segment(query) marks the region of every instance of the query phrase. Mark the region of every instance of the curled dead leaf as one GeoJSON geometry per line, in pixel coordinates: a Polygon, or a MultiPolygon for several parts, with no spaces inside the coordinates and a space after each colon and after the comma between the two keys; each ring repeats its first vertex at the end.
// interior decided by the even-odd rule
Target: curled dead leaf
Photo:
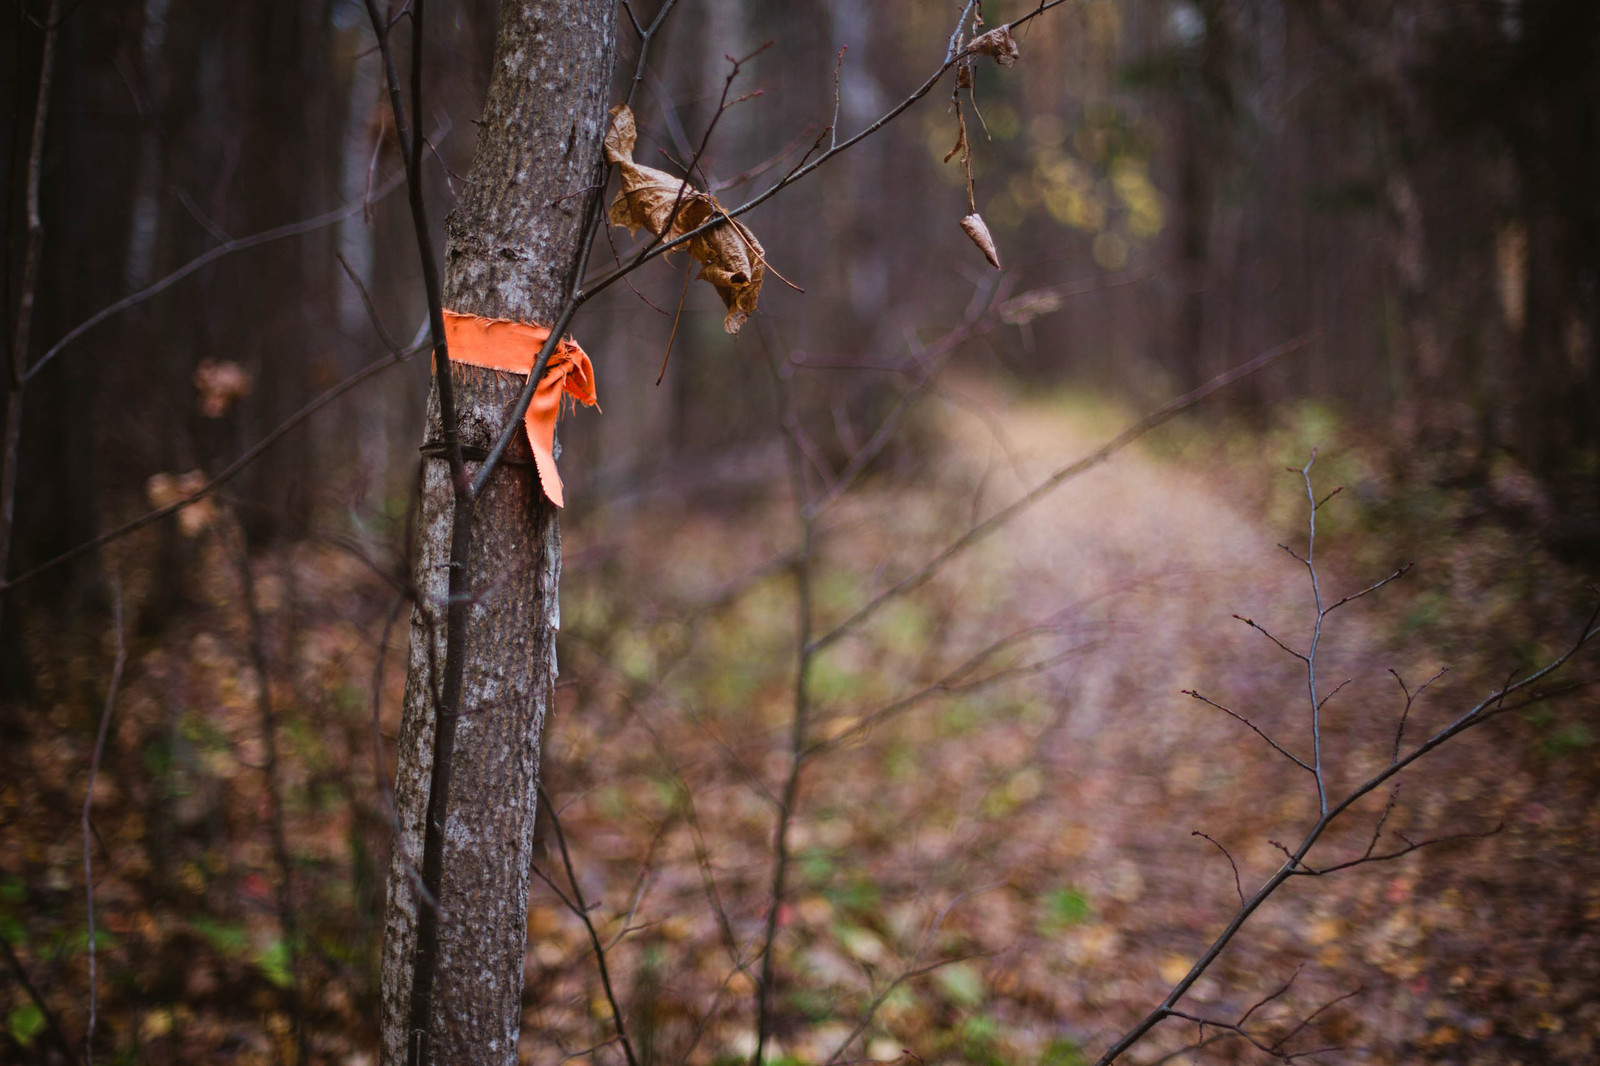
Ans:
{"type": "Polygon", "coordinates": [[[985,222],[976,211],[961,219],[960,226],[977,247],[982,251],[989,263],[997,269],[1002,268],[995,243],[985,222]]]}
{"type": "Polygon", "coordinates": [[[641,228],[663,241],[673,240],[720,216],[725,220],[687,242],[689,255],[702,265],[698,277],[712,284],[727,308],[723,329],[735,334],[756,308],[766,267],[763,249],[749,229],[736,219],[727,218],[716,198],[665,172],[637,164],[631,159],[637,136],[636,122],[630,108],[625,103],[612,109],[612,124],[603,143],[607,161],[619,167],[622,187],[608,210],[608,221],[634,232],[641,228]]]}
{"type": "Polygon", "coordinates": [[[959,127],[959,132],[957,141],[950,151],[944,156],[943,162],[947,164],[953,158],[967,148],[967,143],[965,126],[963,121],[959,127]]]}
{"type": "Polygon", "coordinates": [[[1007,26],[1003,25],[976,38],[969,47],[969,53],[987,55],[993,57],[999,65],[1009,67],[1015,64],[1020,54],[1019,46],[1007,26]]]}

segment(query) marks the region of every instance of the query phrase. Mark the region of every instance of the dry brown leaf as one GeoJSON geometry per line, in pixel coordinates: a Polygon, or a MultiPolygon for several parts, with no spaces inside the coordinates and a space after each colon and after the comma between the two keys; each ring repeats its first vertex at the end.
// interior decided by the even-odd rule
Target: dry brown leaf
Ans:
{"type": "MultiPolygon", "coordinates": [[[[664,242],[676,239],[724,213],[714,197],[669,174],[635,163],[632,158],[637,132],[632,109],[623,103],[612,109],[612,123],[604,143],[607,161],[619,167],[622,187],[607,213],[611,224],[625,226],[633,233],[642,228],[664,242]]],[[[727,307],[724,330],[735,334],[756,308],[765,271],[764,250],[749,229],[736,219],[728,219],[687,242],[688,253],[702,265],[698,277],[711,283],[727,307]]]]}
{"type": "Polygon", "coordinates": [[[997,269],[1002,268],[995,243],[986,224],[978,213],[974,212],[962,218],[960,225],[963,230],[977,247],[982,251],[989,263],[997,269]]]}
{"type": "Polygon", "coordinates": [[[992,56],[999,65],[1009,67],[1015,64],[1020,54],[1019,47],[1007,26],[1002,25],[975,39],[969,47],[970,53],[992,56]]]}
{"type": "Polygon", "coordinates": [[[959,127],[958,139],[954,146],[946,155],[942,160],[946,164],[959,153],[961,153],[967,146],[966,133],[964,122],[959,127]]]}

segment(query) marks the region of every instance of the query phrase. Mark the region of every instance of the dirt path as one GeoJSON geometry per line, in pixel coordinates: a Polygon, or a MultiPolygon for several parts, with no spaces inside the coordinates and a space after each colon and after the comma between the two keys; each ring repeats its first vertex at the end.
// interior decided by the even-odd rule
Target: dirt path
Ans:
{"type": "MultiPolygon", "coordinates": [[[[1304,667],[1231,616],[1257,617],[1293,645],[1305,647],[1312,619],[1306,571],[1276,545],[1286,536],[1230,498],[1201,470],[1136,446],[1069,483],[822,659],[815,672],[814,733],[853,738],[874,713],[939,678],[954,682],[818,761],[808,775],[794,841],[802,860],[778,953],[793,975],[791,1015],[779,1042],[801,1061],[823,1061],[872,986],[929,954],[985,954],[912,982],[869,1028],[867,1053],[884,1058],[907,1046],[932,1061],[1071,1063],[1104,1045],[1157,1001],[1224,924],[1239,900],[1229,862],[1197,829],[1230,849],[1247,893],[1282,862],[1269,840],[1297,840],[1317,810],[1310,778],[1225,714],[1179,694],[1192,687],[1236,708],[1310,760],[1304,667]],[[982,673],[1004,674],[1059,655],[1064,661],[1044,672],[965,690],[982,673]],[[948,672],[981,650],[1028,627],[1041,627],[964,674],[948,672]]],[[[694,781],[695,805],[726,914],[713,917],[692,844],[657,849],[653,875],[687,942],[711,944],[758,922],[767,860],[768,794],[782,773],[790,681],[783,666],[791,613],[785,584],[753,590],[728,625],[707,624],[664,683],[646,686],[653,704],[617,724],[650,722],[630,752],[652,743],[694,781]]],[[[1322,1061],[1392,1061],[1394,1042],[1428,1031],[1403,986],[1426,962],[1413,895],[1420,858],[1302,892],[1287,887],[1186,1001],[1195,1011],[1233,1019],[1310,962],[1292,990],[1254,1015],[1277,1034],[1358,985],[1367,991],[1327,1010],[1293,1048],[1353,1040],[1367,1046],[1322,1061]]],[[[819,611],[835,620],[1056,467],[1091,450],[1118,428],[1114,417],[987,395],[962,401],[988,417],[950,416],[945,447],[917,488],[871,488],[837,511],[817,570],[819,611]]],[[[1384,620],[1361,606],[1324,639],[1320,692],[1352,675],[1351,698],[1331,707],[1326,742],[1335,785],[1377,765],[1400,709],[1389,665],[1415,672],[1386,646],[1384,620]]],[[[716,573],[712,583],[733,581],[782,540],[783,508],[755,533],[693,523],[649,544],[654,568],[621,579],[636,594],[659,574],[716,573]]],[[[662,770],[654,757],[608,759],[593,733],[581,730],[587,782],[603,789],[662,770]]],[[[748,1021],[734,1005],[711,1024],[710,1046],[738,1053],[748,1021]]],[[[1129,1061],[1145,1061],[1195,1038],[1193,1028],[1170,1025],[1129,1061]]],[[[678,994],[692,1003],[718,965],[679,975],[678,994]]],[[[1326,853],[1368,836],[1382,797],[1326,853]]],[[[1278,463],[1262,457],[1260,475],[1303,493],[1278,463]]],[[[1205,1061],[1233,1061],[1243,1050],[1220,1043],[1205,1061]]],[[[1416,818],[1398,810],[1390,825],[1415,828],[1416,818]]],[[[660,678],[661,660],[636,671],[660,678]]]]}

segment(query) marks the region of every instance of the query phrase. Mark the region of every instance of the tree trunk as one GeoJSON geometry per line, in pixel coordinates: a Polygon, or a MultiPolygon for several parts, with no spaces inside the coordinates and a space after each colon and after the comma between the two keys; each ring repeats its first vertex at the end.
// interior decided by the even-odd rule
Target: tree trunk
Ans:
{"type": "MultiPolygon", "coordinates": [[[[543,496],[526,442],[518,438],[477,500],[472,520],[462,695],[445,823],[438,952],[425,1061],[437,1065],[515,1063],[520,1023],[528,890],[542,729],[554,682],[561,543],[554,509],[543,496]]],[[[581,194],[598,172],[613,57],[615,6],[612,0],[503,2],[491,81],[470,180],[448,225],[444,307],[481,316],[549,323],[572,287],[590,194],[581,194]]],[[[396,787],[398,827],[390,870],[382,974],[382,1060],[402,1064],[414,1038],[407,1024],[419,903],[418,888],[431,767],[435,707],[444,676],[450,533],[454,504],[447,464],[439,448],[425,446],[409,665],[396,787]]],[[[455,366],[452,381],[468,476],[500,432],[523,381],[515,375],[455,366]]],[[[436,386],[426,416],[429,446],[443,440],[436,386]]]]}

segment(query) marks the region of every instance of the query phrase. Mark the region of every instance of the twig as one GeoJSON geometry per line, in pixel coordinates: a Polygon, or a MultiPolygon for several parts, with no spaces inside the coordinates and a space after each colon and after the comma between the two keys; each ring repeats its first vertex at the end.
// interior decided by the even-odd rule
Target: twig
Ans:
{"type": "Polygon", "coordinates": [[[552,827],[572,894],[571,901],[564,900],[569,908],[583,922],[594,952],[604,992],[611,1011],[618,1041],[630,1066],[638,1066],[638,1061],[626,1031],[623,1012],[617,1000],[611,981],[606,959],[606,950],[592,920],[573,866],[559,816],[547,793],[541,787],[538,792],[538,802],[545,804],[550,815],[552,827]]]}
{"type": "Polygon", "coordinates": [[[1207,1027],[1225,1032],[1243,1039],[1267,1055],[1286,1063],[1291,1063],[1300,1058],[1338,1049],[1333,1046],[1318,1048],[1302,1052],[1288,1053],[1281,1051],[1278,1046],[1265,1043],[1241,1025],[1190,1013],[1175,1009],[1165,1011],[1167,1017],[1179,1018],[1196,1023],[1200,1027],[1202,1034],[1207,1027]]]}
{"type": "Polygon", "coordinates": [[[1286,1034],[1276,1042],[1274,1046],[1279,1047],[1291,1040],[1324,1013],[1333,1007],[1354,997],[1364,990],[1363,986],[1358,986],[1349,992],[1340,995],[1325,1003],[1304,1018],[1286,1034]]]}
{"type": "Polygon", "coordinates": [[[7,964],[17,982],[40,1012],[47,1030],[66,1059],[71,1062],[83,1062],[83,1056],[73,1048],[54,1012],[31,979],[8,938],[0,931],[0,953],[4,954],[7,964]]]}
{"type": "Polygon", "coordinates": [[[1414,693],[1410,690],[1399,673],[1392,669],[1388,670],[1395,678],[1405,696],[1405,705],[1396,730],[1392,754],[1392,762],[1398,761],[1400,748],[1409,716],[1415,701],[1420,698],[1424,691],[1447,672],[1448,668],[1442,668],[1425,682],[1414,693]]]}
{"type": "Polygon", "coordinates": [[[814,518],[844,494],[855,481],[892,440],[918,401],[933,384],[939,373],[968,338],[977,330],[997,301],[997,287],[985,277],[961,324],[950,331],[936,343],[923,363],[921,374],[903,393],[865,444],[853,452],[845,466],[816,498],[805,505],[814,518]]]}
{"type": "Polygon", "coordinates": [[[834,72],[834,97],[833,120],[828,128],[830,135],[830,146],[837,146],[841,109],[841,99],[840,86],[842,66],[848,46],[841,47],[837,54],[834,72]]]}
{"type": "Polygon", "coordinates": [[[367,287],[341,251],[336,253],[336,258],[348,278],[356,289],[366,311],[369,321],[384,347],[392,355],[399,355],[399,346],[385,326],[367,287]]]}
{"type": "Polygon", "coordinates": [[[750,1066],[762,1066],[763,1052],[773,1026],[772,1005],[777,979],[774,947],[786,891],[790,857],[789,834],[798,798],[800,782],[805,763],[806,734],[811,707],[810,674],[816,652],[811,637],[814,622],[813,601],[814,522],[807,510],[807,495],[802,457],[803,449],[794,416],[793,399],[779,361],[778,351],[770,322],[764,316],[759,318],[770,374],[772,378],[780,417],[787,433],[789,473],[801,546],[793,570],[796,594],[795,676],[789,746],[789,763],[773,833],[773,857],[771,886],[761,944],[761,969],[756,991],[757,1007],[756,1040],[750,1066]]]}
{"type": "Polygon", "coordinates": [[[379,373],[401,362],[424,347],[421,342],[407,349],[378,359],[318,395],[268,433],[204,484],[182,499],[150,511],[38,564],[0,586],[0,594],[8,593],[17,587],[53,569],[160,520],[206,497],[250,466],[275,444],[305,420],[352,389],[379,373]]]}
{"type": "Polygon", "coordinates": [[[1280,754],[1308,772],[1315,773],[1312,766],[1290,752],[1268,734],[1253,723],[1250,719],[1226,706],[1211,699],[1195,690],[1183,689],[1181,693],[1222,711],[1248,727],[1264,740],[1280,754]]]}
{"type": "Polygon", "coordinates": [[[1353,594],[1348,595],[1329,606],[1323,613],[1330,614],[1338,608],[1363,597],[1384,587],[1388,584],[1402,577],[1414,567],[1414,563],[1408,562],[1386,577],[1353,594]]]}
{"type": "Polygon", "coordinates": [[[878,1011],[896,989],[911,980],[975,956],[967,955],[949,957],[930,964],[921,964],[920,960],[947,917],[959,904],[984,889],[977,889],[959,894],[942,908],[929,924],[910,963],[874,997],[862,1013],[853,1029],[840,1042],[824,1062],[824,1066],[838,1066],[844,1053],[872,1022],[878,1011]]]}
{"type": "Polygon", "coordinates": [[[938,678],[912,693],[864,715],[848,729],[822,740],[814,741],[803,753],[806,760],[844,745],[870,732],[874,727],[915,707],[933,696],[972,693],[1009,680],[1035,676],[1098,646],[1098,642],[1077,645],[1039,660],[1001,669],[976,678],[968,676],[996,655],[1050,628],[1036,625],[1027,627],[997,640],[938,678]]]}
{"type": "MultiPolygon", "coordinates": [[[[384,74],[399,143],[404,157],[409,202],[428,311],[442,437],[452,494],[442,690],[436,703],[423,836],[422,884],[435,901],[442,898],[444,830],[448,812],[454,750],[465,667],[465,636],[474,499],[465,471],[444,323],[440,281],[428,219],[423,181],[421,132],[410,130],[387,24],[381,18],[375,0],[365,2],[382,57],[384,74]]],[[[424,1066],[430,1056],[427,1039],[432,1030],[433,990],[438,963],[440,914],[438,906],[418,905],[407,1017],[407,1066],[424,1066]]],[[[410,117],[417,121],[421,117],[425,14],[424,0],[411,0],[410,117]]]]}
{"type": "Polygon", "coordinates": [[[278,867],[278,881],[275,893],[280,929],[285,942],[290,979],[290,1011],[295,1031],[298,1064],[309,1062],[309,1034],[306,1026],[303,979],[300,969],[301,948],[293,899],[293,866],[287,843],[282,790],[278,772],[277,717],[272,701],[265,629],[257,598],[247,536],[243,524],[235,520],[238,553],[237,560],[243,602],[248,620],[252,661],[257,678],[257,715],[263,750],[262,770],[269,807],[269,829],[275,863],[278,867]]]}
{"type": "Polygon", "coordinates": [[[15,530],[15,505],[19,474],[22,403],[28,375],[27,366],[44,233],[40,202],[40,189],[45,132],[55,66],[59,0],[51,0],[47,10],[26,167],[24,202],[26,237],[18,286],[18,299],[6,377],[5,436],[0,451],[0,581],[9,571],[10,552],[15,530]]]}
{"type": "Polygon", "coordinates": [[[1402,836],[1406,846],[1387,853],[1373,855],[1370,845],[1367,852],[1357,858],[1326,867],[1313,867],[1299,862],[1293,873],[1297,876],[1321,876],[1368,864],[1395,860],[1427,847],[1445,843],[1485,839],[1502,832],[1505,824],[1499,823],[1494,828],[1484,831],[1452,834],[1416,841],[1411,841],[1402,836]]]}
{"type": "Polygon", "coordinates": [[[1229,850],[1208,834],[1199,830],[1194,830],[1190,835],[1201,837],[1208,841],[1220,851],[1228,862],[1235,882],[1236,891],[1240,904],[1243,905],[1244,900],[1238,867],[1229,850]]]}
{"type": "Polygon", "coordinates": [[[1294,649],[1252,619],[1235,613],[1233,617],[1261,633],[1289,655],[1303,662],[1308,657],[1294,649]]]}
{"type": "MultiPolygon", "coordinates": [[[[1540,682],[1566,665],[1581,650],[1600,634],[1600,605],[1596,606],[1573,642],[1560,655],[1518,680],[1511,680],[1463,712],[1403,756],[1396,754],[1390,764],[1354,787],[1337,803],[1322,802],[1318,816],[1295,848],[1269,841],[1285,853],[1285,861],[1252,895],[1246,898],[1221,932],[1162,1001],[1122,1035],[1096,1060],[1096,1066],[1109,1066],[1165,1018],[1178,1017],[1218,1024],[1177,1010],[1176,1005],[1219,956],[1255,912],[1286,881],[1293,876],[1319,876],[1368,862],[1388,861],[1439,842],[1482,837],[1489,833],[1461,834],[1416,842],[1401,837],[1406,846],[1389,853],[1373,854],[1377,835],[1361,858],[1323,868],[1312,867],[1304,861],[1329,827],[1362,798],[1385,785],[1403,770],[1453,738],[1507,709],[1509,696],[1527,693],[1527,698],[1508,706],[1521,707],[1550,697],[1538,688],[1540,682]]],[[[1310,545],[1303,560],[1311,574],[1319,624],[1324,615],[1314,563],[1315,520],[1317,499],[1310,489],[1310,462],[1300,471],[1306,480],[1310,510],[1310,545]]],[[[1320,708],[1313,680],[1308,681],[1314,722],[1320,708]]],[[[1308,657],[1313,660],[1320,631],[1315,633],[1308,657]]],[[[1262,1049],[1283,1059],[1279,1045],[1262,1049]]],[[[1414,694],[1400,681],[1409,703],[1421,690],[1414,694]]],[[[1320,795],[1322,782],[1320,761],[1316,768],[1320,795]]],[[[1380,828],[1388,816],[1388,808],[1380,817],[1380,828]]],[[[1299,1052],[1287,1057],[1302,1057],[1314,1052],[1299,1052]]]]}
{"type": "Polygon", "coordinates": [[[26,371],[25,379],[30,380],[64,349],[92,329],[112,317],[147,301],[180,281],[226,256],[280,240],[303,235],[337,224],[361,213],[370,203],[380,201],[399,188],[404,180],[404,173],[398,173],[388,178],[372,195],[323,214],[233,240],[208,250],[150,285],[107,306],[67,332],[26,371]]]}
{"type": "Polygon", "coordinates": [[[127,656],[123,632],[123,600],[120,580],[113,580],[113,625],[116,652],[104,707],[92,753],[82,812],[82,842],[87,930],[88,974],[88,1015],[83,1043],[85,1062],[92,1066],[93,1058],[92,1046],[97,1020],[97,979],[96,932],[91,840],[93,795],[127,656]]]}
{"type": "Polygon", "coordinates": [[[1286,994],[1292,987],[1303,969],[1303,964],[1296,967],[1286,982],[1277,989],[1259,1000],[1244,1012],[1239,1019],[1238,1024],[1244,1025],[1256,1011],[1286,994]]]}

